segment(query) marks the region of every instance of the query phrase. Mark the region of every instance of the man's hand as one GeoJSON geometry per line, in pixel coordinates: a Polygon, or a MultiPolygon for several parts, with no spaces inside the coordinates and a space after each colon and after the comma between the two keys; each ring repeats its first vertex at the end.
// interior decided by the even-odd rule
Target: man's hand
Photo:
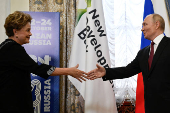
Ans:
{"type": "Polygon", "coordinates": [[[104,67],[100,66],[97,64],[96,65],[97,68],[89,72],[88,72],[87,76],[88,74],[87,78],[91,80],[92,80],[103,77],[106,73],[106,71],[104,67]]]}

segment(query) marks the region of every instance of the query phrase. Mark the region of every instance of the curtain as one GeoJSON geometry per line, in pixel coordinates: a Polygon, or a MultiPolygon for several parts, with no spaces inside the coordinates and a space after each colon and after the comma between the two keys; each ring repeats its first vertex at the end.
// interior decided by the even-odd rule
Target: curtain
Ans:
{"type": "MultiPolygon", "coordinates": [[[[29,0],[29,11],[44,12],[60,12],[60,66],[61,68],[68,67],[68,63],[70,55],[72,42],[73,37],[76,18],[76,12],[77,0],[29,0]]],[[[84,100],[80,94],[74,86],[68,79],[67,76],[63,75],[64,76],[60,76],[60,113],[84,113],[84,100]]]]}
{"type": "Polygon", "coordinates": [[[168,13],[169,19],[170,21],[170,1],[169,0],[165,0],[166,6],[168,13]]]}
{"type": "MultiPolygon", "coordinates": [[[[111,66],[114,67],[118,67],[125,66],[132,61],[135,57],[140,48],[141,35],[141,31],[143,18],[144,0],[103,0],[103,5],[105,18],[107,34],[108,41],[109,45],[109,49],[111,61],[111,66]]],[[[136,94],[136,88],[137,80],[136,76],[135,76],[128,78],[124,79],[120,79],[114,80],[114,86],[115,96],[117,103],[121,104],[125,101],[131,101],[135,106],[136,94]]]]}
{"type": "MultiPolygon", "coordinates": [[[[133,60],[136,55],[138,50],[140,49],[141,31],[143,16],[144,0],[103,0],[103,5],[106,25],[107,35],[109,46],[109,50],[111,59],[111,63],[112,67],[117,67],[126,65],[133,60]]],[[[76,12],[77,4],[78,0],[29,0],[30,11],[53,12],[60,12],[60,51],[60,67],[68,67],[68,63],[70,55],[73,36],[74,32],[76,12]]],[[[67,76],[60,76],[60,113],[84,113],[84,100],[80,94],[75,88],[72,84],[67,78],[67,76]]],[[[114,80],[115,88],[115,96],[118,103],[122,103],[125,99],[129,99],[134,103],[136,96],[136,76],[122,80],[114,80]]]]}
{"type": "Polygon", "coordinates": [[[6,17],[10,14],[10,0],[0,0],[0,15],[1,13],[0,20],[0,35],[1,33],[0,44],[2,42],[7,38],[8,38],[5,33],[4,25],[6,17]]]}

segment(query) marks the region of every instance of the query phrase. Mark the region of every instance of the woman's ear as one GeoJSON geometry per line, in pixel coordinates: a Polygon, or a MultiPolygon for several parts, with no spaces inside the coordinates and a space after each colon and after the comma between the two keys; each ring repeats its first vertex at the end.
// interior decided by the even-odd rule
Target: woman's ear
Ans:
{"type": "Polygon", "coordinates": [[[15,30],[17,29],[13,29],[13,31],[14,35],[15,35],[17,31],[15,30]]]}
{"type": "Polygon", "coordinates": [[[15,29],[13,29],[14,37],[18,38],[17,34],[17,30],[15,29]]]}

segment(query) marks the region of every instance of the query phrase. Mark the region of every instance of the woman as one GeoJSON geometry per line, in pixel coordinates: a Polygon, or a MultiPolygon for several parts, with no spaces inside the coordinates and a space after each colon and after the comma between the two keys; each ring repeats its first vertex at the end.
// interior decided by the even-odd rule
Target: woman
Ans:
{"type": "Polygon", "coordinates": [[[41,77],[46,79],[50,76],[65,75],[70,75],[75,78],[79,80],[80,82],[83,80],[85,81],[86,76],[83,74],[88,74],[84,72],[77,69],[78,65],[74,67],[70,68],[56,68],[52,66],[44,64],[40,65],[39,65],[31,59],[24,49],[21,45],[28,43],[31,35],[31,19],[32,19],[30,15],[19,11],[17,11],[12,14],[11,14],[7,17],[4,25],[6,32],[6,34],[9,38],[2,42],[0,46],[0,95],[1,99],[0,103],[0,113],[2,112],[13,113],[33,113],[33,106],[31,90],[31,84],[30,73],[33,73],[40,76],[41,77]]]}

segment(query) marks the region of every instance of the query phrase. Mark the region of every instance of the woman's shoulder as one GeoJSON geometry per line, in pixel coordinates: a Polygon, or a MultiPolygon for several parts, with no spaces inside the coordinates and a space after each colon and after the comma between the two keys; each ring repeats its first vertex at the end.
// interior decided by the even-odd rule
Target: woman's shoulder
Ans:
{"type": "Polygon", "coordinates": [[[0,52],[4,51],[8,51],[17,49],[21,50],[24,48],[22,46],[13,40],[11,39],[6,39],[5,41],[0,44],[0,52]]]}

